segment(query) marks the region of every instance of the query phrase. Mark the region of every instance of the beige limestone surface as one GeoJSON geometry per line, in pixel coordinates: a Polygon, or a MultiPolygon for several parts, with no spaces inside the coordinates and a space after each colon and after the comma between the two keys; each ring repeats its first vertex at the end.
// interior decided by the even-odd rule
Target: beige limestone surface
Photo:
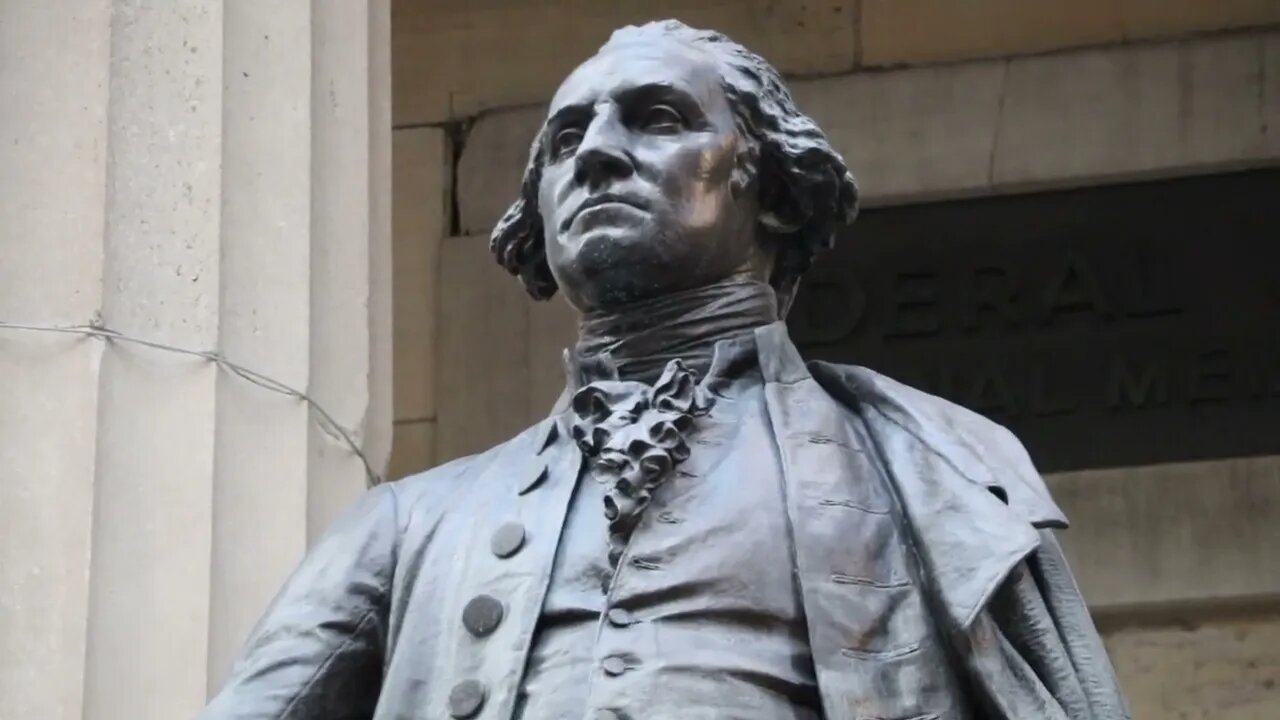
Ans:
{"type": "Polygon", "coordinates": [[[451,200],[451,152],[444,132],[436,128],[397,129],[394,134],[394,238],[393,293],[395,419],[399,421],[431,420],[435,418],[434,361],[439,286],[437,282],[441,239],[447,234],[451,200]]]}
{"type": "MultiPolygon", "coordinates": [[[[98,376],[102,344],[74,336],[0,330],[0,601],[0,717],[80,720],[83,694],[97,436],[98,376]]],[[[19,3],[6,8],[0,27],[0,93],[6,109],[0,112],[0,321],[76,325],[88,322],[102,306],[102,231],[105,221],[108,60],[110,49],[109,2],[90,3],[19,3]]]]}
{"type": "MultiPolygon", "coordinates": [[[[389,4],[383,0],[315,5],[95,0],[82,3],[0,3],[0,91],[8,101],[0,122],[0,321],[65,327],[98,324],[142,340],[225,359],[316,398],[380,473],[391,444],[389,4]]],[[[0,370],[9,397],[0,404],[0,718],[140,720],[194,716],[224,675],[236,649],[315,533],[367,485],[364,463],[337,433],[320,430],[318,410],[238,376],[210,358],[114,340],[0,328],[0,370]]]]}
{"type": "Polygon", "coordinates": [[[831,75],[866,69],[896,68],[988,58],[1005,58],[1091,46],[1103,46],[1280,25],[1280,5],[1272,0],[845,0],[766,1],[762,0],[626,0],[604,3],[587,0],[443,0],[395,0],[394,9],[395,124],[399,127],[458,120],[491,111],[544,102],[567,72],[602,44],[613,29],[628,24],[673,17],[692,25],[720,30],[759,52],[792,77],[831,75]]]}
{"type": "Polygon", "coordinates": [[[566,73],[605,42],[613,30],[627,24],[674,17],[697,27],[715,28],[759,51],[787,72],[805,74],[849,71],[855,66],[853,0],[806,0],[800,3],[763,0],[549,0],[534,2],[511,0],[398,0],[393,4],[393,24],[395,123],[397,127],[439,122],[475,115],[484,111],[547,100],[566,73]]]}
{"type": "Polygon", "coordinates": [[[900,66],[1032,54],[1083,46],[1115,44],[1140,40],[1280,24],[1280,5],[1270,0],[1012,0],[863,0],[859,17],[860,58],[863,66],[900,66]]]}
{"type": "Polygon", "coordinates": [[[1110,628],[1103,626],[1104,641],[1131,706],[1134,720],[1273,720],[1280,715],[1280,616],[1274,603],[1270,608],[1240,613],[1225,613],[1205,610],[1180,613],[1162,621],[1110,628]]]}

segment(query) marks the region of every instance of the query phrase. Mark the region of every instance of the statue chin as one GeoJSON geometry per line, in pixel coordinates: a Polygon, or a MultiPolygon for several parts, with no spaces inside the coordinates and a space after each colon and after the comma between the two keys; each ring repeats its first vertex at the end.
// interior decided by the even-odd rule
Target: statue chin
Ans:
{"type": "Polygon", "coordinates": [[[567,298],[581,313],[606,310],[667,294],[677,289],[671,285],[670,274],[651,257],[647,259],[629,260],[626,265],[617,262],[589,263],[581,264],[574,268],[572,275],[561,279],[559,283],[567,298]]]}
{"type": "Polygon", "coordinates": [[[607,309],[698,286],[700,282],[694,271],[700,264],[686,257],[688,248],[672,242],[671,237],[654,232],[650,223],[637,226],[619,225],[593,228],[566,239],[558,256],[549,257],[553,272],[561,289],[576,308],[584,312],[607,309]]]}

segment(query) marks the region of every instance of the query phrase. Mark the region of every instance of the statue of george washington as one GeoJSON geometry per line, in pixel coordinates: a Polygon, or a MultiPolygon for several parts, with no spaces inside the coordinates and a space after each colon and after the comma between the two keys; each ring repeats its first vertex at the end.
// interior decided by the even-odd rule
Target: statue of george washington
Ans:
{"type": "Polygon", "coordinates": [[[496,260],[540,300],[559,292],[581,314],[579,342],[566,353],[566,391],[548,418],[493,449],[372,490],[313,548],[267,613],[205,718],[407,719],[414,718],[574,719],[825,718],[829,720],[1110,719],[1129,717],[1109,661],[1051,531],[1067,524],[1021,445],[1009,432],[977,415],[862,368],[802,361],[782,322],[803,271],[855,215],[858,190],[844,163],[812,120],[798,111],[775,68],[722,35],[669,21],[622,29],[562,83],[534,143],[519,197],[491,235],[496,260]]]}

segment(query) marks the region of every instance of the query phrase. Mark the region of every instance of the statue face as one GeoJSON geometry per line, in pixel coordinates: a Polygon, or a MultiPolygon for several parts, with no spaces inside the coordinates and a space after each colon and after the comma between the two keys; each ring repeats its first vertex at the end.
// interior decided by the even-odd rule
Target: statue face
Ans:
{"type": "Polygon", "coordinates": [[[758,208],[755,186],[733,188],[732,179],[741,142],[716,64],[703,51],[674,41],[610,46],[577,68],[555,93],[544,130],[545,163],[538,194],[550,270],[569,302],[582,311],[598,310],[706,285],[736,276],[767,279],[771,258],[755,237],[758,208]]]}

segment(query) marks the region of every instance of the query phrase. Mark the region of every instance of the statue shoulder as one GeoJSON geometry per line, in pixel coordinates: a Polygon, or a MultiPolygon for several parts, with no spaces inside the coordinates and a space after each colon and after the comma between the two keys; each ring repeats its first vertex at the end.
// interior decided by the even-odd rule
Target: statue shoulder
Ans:
{"type": "Polygon", "coordinates": [[[828,393],[847,406],[869,405],[882,409],[888,406],[910,412],[917,420],[934,423],[964,434],[986,438],[998,444],[1010,443],[1022,447],[1020,441],[1005,427],[958,404],[903,383],[866,367],[812,360],[808,365],[812,375],[828,393]]]}
{"type": "Polygon", "coordinates": [[[556,421],[552,418],[548,418],[526,429],[511,439],[496,445],[482,452],[458,458],[432,468],[388,483],[402,508],[411,510],[425,503],[437,508],[456,506],[462,496],[488,490],[482,485],[509,481],[517,468],[528,463],[536,454],[536,446],[556,421]],[[510,468],[512,472],[487,472],[494,467],[510,468]]]}
{"type": "Polygon", "coordinates": [[[1021,441],[1007,428],[979,414],[947,400],[899,382],[868,368],[814,361],[808,364],[811,374],[827,393],[847,407],[866,416],[870,413],[883,420],[880,431],[906,433],[953,466],[968,480],[984,487],[1021,512],[1038,527],[1066,527],[1066,519],[1052,499],[1044,482],[1021,441]]]}
{"type": "Polygon", "coordinates": [[[1039,546],[1040,529],[1065,527],[1066,521],[1020,442],[1003,426],[946,400],[895,381],[866,368],[812,362],[809,372],[827,395],[861,418],[890,483],[896,487],[899,503],[915,534],[917,552],[926,560],[933,580],[930,586],[956,628],[969,628],[1013,567],[1039,546]]]}

